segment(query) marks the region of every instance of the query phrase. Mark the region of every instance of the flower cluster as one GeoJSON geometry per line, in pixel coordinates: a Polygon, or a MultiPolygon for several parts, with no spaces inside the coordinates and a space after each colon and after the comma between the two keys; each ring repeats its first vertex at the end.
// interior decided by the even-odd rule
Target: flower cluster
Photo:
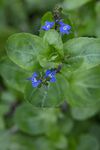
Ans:
{"type": "Polygon", "coordinates": [[[32,76],[33,77],[28,78],[28,80],[31,80],[32,84],[33,87],[37,87],[42,83],[43,83],[44,78],[47,83],[48,81],[51,82],[55,82],[56,80],[56,76],[55,78],[56,72],[55,70],[47,70],[45,73],[45,75],[43,79],[41,78],[40,80],[38,75],[35,71],[32,76]]]}
{"type": "MultiPolygon", "coordinates": [[[[60,33],[65,34],[69,34],[71,29],[71,26],[62,22],[63,21],[56,21],[56,24],[57,22],[60,26],[59,29],[60,33]]],[[[51,29],[55,24],[54,22],[46,21],[44,26],[42,26],[42,29],[47,31],[51,29]]]]}

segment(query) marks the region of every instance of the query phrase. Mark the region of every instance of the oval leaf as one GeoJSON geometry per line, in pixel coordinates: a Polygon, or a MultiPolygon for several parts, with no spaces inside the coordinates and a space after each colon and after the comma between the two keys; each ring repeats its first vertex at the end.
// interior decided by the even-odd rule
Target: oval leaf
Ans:
{"type": "Polygon", "coordinates": [[[26,85],[26,80],[31,74],[31,73],[26,71],[23,69],[22,69],[12,62],[9,58],[5,57],[0,63],[0,71],[1,71],[0,73],[1,75],[4,79],[8,86],[9,86],[19,91],[23,92],[24,91],[25,83],[26,85]]]}
{"type": "Polygon", "coordinates": [[[78,106],[86,107],[91,106],[98,105],[99,102],[100,104],[100,68],[99,66],[85,70],[86,69],[82,69],[75,71],[68,71],[67,65],[66,67],[67,69],[62,70],[62,72],[65,76],[69,84],[67,89],[66,92],[67,100],[71,105],[78,106]]]}
{"type": "Polygon", "coordinates": [[[10,37],[9,38],[7,42],[6,48],[8,56],[11,60],[19,66],[27,70],[39,69],[39,67],[40,67],[38,62],[37,57],[39,53],[39,52],[43,51],[47,51],[48,48],[46,43],[43,42],[42,38],[39,37],[28,33],[17,33],[19,34],[15,34],[10,37]]]}
{"type": "Polygon", "coordinates": [[[86,69],[93,67],[100,64],[100,39],[91,38],[83,37],[79,37],[81,38],[77,38],[70,40],[64,44],[64,51],[67,56],[65,61],[71,66],[75,68],[76,66],[77,68],[77,64],[78,65],[78,67],[81,62],[81,67],[84,67],[86,69]]]}

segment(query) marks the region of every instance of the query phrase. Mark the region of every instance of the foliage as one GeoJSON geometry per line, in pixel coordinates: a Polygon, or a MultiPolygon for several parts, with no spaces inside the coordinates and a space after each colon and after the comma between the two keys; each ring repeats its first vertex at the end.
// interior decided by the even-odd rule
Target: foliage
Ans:
{"type": "Polygon", "coordinates": [[[0,76],[0,150],[52,150],[96,150],[100,150],[100,74],[100,2],[95,0],[65,0],[61,1],[53,0],[27,0],[23,1],[17,0],[10,0],[9,2],[5,0],[0,0],[0,76]],[[35,87],[32,86],[37,80],[41,82],[35,87]],[[55,78],[54,82],[50,82],[53,76],[55,78]],[[39,76],[33,76],[33,73],[37,73],[39,76]],[[55,5],[57,3],[59,4],[56,8],[55,5]],[[49,28],[46,26],[50,25],[49,28]],[[54,11],[52,11],[54,7],[54,11]]]}

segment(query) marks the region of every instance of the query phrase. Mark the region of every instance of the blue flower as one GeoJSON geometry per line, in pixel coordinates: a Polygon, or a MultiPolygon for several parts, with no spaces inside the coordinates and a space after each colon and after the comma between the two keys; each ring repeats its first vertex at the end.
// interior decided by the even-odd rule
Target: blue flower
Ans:
{"type": "Polygon", "coordinates": [[[62,22],[61,20],[59,23],[61,25],[60,28],[60,32],[63,34],[69,34],[71,29],[71,26],[62,22]]]}
{"type": "Polygon", "coordinates": [[[37,80],[38,75],[37,74],[35,71],[32,76],[33,77],[31,77],[27,79],[32,81],[32,85],[33,87],[37,87],[42,81],[41,80],[37,80]]]}
{"type": "Polygon", "coordinates": [[[47,70],[45,74],[46,79],[48,76],[50,78],[50,82],[55,82],[56,80],[56,76],[55,78],[56,72],[56,71],[47,70]]]}
{"type": "Polygon", "coordinates": [[[52,22],[46,21],[44,26],[42,26],[42,29],[47,31],[51,29],[54,25],[54,22],[52,22]]]}

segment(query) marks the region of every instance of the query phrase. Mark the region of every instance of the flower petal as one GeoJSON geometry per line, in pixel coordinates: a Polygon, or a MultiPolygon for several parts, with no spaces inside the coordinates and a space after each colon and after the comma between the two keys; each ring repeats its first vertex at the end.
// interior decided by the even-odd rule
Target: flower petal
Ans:
{"type": "Polygon", "coordinates": [[[32,85],[33,87],[37,87],[41,82],[41,80],[37,80],[37,82],[32,81],[32,85]]]}
{"type": "Polygon", "coordinates": [[[35,71],[32,76],[33,77],[37,77],[38,75],[35,71]]]}
{"type": "Polygon", "coordinates": [[[50,82],[56,82],[56,78],[54,77],[53,76],[50,80],[50,82]]]}
{"type": "Polygon", "coordinates": [[[51,70],[47,70],[45,74],[46,76],[46,77],[50,75],[51,74],[51,70]]]}

